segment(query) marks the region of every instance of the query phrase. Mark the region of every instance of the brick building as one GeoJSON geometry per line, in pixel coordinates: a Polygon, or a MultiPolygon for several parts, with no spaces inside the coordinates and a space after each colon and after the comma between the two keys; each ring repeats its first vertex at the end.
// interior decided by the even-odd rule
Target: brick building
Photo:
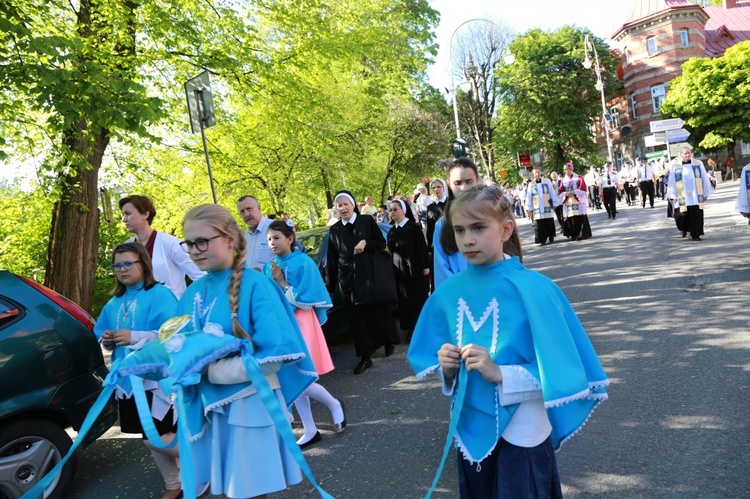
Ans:
{"type": "MultiPolygon", "coordinates": [[[[725,0],[721,6],[703,6],[683,0],[635,0],[631,13],[624,23],[612,36],[614,47],[621,53],[622,63],[618,70],[618,75],[623,83],[623,93],[608,103],[608,110],[612,117],[610,132],[613,148],[613,158],[619,167],[624,161],[641,156],[654,156],[665,151],[666,145],[648,146],[645,138],[650,135],[649,122],[661,119],[658,108],[669,90],[669,82],[681,74],[683,63],[692,57],[717,57],[723,55],[725,50],[735,44],[750,38],[750,0],[725,0]]],[[[742,165],[750,159],[750,144],[738,144],[737,157],[742,165]]],[[[595,130],[597,141],[606,152],[605,134],[601,126],[595,130]]]]}

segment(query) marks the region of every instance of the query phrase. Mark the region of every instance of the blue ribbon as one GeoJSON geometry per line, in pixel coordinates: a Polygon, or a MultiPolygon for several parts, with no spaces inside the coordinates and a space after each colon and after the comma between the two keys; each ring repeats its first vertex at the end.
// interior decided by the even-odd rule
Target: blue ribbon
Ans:
{"type": "Polygon", "coordinates": [[[136,404],[137,410],[143,431],[148,440],[154,447],[161,448],[172,448],[177,444],[178,438],[173,438],[171,442],[167,444],[164,443],[155,426],[151,413],[151,409],[148,404],[142,379],[132,375],[129,377],[132,385],[132,391],[136,404]]]}
{"type": "Polygon", "coordinates": [[[242,357],[244,366],[251,381],[273,421],[284,443],[305,475],[324,499],[334,499],[316,481],[293,434],[289,423],[276,395],[268,383],[253,353],[254,349],[250,340],[243,340],[243,346],[242,357]]]}
{"type": "Polygon", "coordinates": [[[444,446],[443,453],[440,463],[430,489],[429,489],[424,499],[429,499],[437,487],[440,478],[444,469],[447,458],[452,445],[462,409],[463,408],[468,378],[468,372],[462,360],[459,370],[456,391],[456,395],[454,399],[446,442],[444,446]]]}
{"type": "MultiPolygon", "coordinates": [[[[36,499],[44,496],[44,491],[49,487],[53,480],[62,470],[92,427],[100,414],[109,401],[116,387],[114,381],[110,384],[105,386],[97,399],[92,406],[79,430],[78,434],[76,438],[68,452],[55,467],[36,484],[23,495],[21,499],[36,499]]],[[[109,380],[113,373],[110,373],[107,378],[109,380]]]]}

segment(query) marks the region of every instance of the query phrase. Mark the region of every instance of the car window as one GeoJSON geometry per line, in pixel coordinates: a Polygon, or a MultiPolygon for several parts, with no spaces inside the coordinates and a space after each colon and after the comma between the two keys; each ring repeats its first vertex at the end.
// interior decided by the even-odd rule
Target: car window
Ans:
{"type": "Polygon", "coordinates": [[[300,239],[300,241],[305,248],[308,254],[313,260],[317,262],[319,253],[320,253],[323,241],[327,235],[327,231],[319,234],[314,234],[306,236],[300,239]]]}
{"type": "Polygon", "coordinates": [[[21,315],[21,310],[18,306],[13,303],[2,298],[0,298],[0,328],[4,327],[8,324],[12,322],[21,315]]]}

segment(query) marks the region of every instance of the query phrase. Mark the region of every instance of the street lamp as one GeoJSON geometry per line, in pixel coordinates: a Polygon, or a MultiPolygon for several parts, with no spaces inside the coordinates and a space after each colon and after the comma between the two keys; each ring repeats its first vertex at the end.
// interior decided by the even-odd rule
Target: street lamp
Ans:
{"type": "Polygon", "coordinates": [[[510,51],[508,39],[502,29],[496,24],[488,19],[478,18],[474,18],[461,23],[454,31],[451,36],[449,44],[451,71],[451,81],[453,96],[453,103],[454,117],[456,129],[456,141],[462,141],[465,145],[465,142],[461,137],[458,115],[456,91],[457,87],[454,80],[453,71],[453,53],[452,46],[454,38],[460,28],[469,23],[476,21],[483,21],[491,24],[496,27],[503,37],[505,42],[505,51],[504,60],[507,65],[514,64],[515,58],[514,54],[510,51]]]}
{"type": "Polygon", "coordinates": [[[589,69],[592,67],[592,62],[589,56],[589,51],[592,51],[594,56],[594,66],[597,78],[597,82],[595,88],[601,93],[602,113],[602,118],[604,121],[604,126],[608,152],[608,160],[612,163],[612,145],[606,118],[607,114],[604,90],[604,86],[601,75],[601,69],[596,48],[589,35],[586,33],[584,42],[585,56],[583,63],[584,68],[589,69]]]}

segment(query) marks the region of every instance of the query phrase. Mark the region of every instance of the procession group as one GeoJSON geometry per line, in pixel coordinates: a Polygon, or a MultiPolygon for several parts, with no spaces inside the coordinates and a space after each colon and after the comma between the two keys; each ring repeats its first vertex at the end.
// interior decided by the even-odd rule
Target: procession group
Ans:
{"type": "MultiPolygon", "coordinates": [[[[211,361],[193,369],[201,374],[186,402],[189,439],[170,447],[179,426],[174,395],[156,380],[142,379],[148,410],[137,405],[132,378],[118,380],[117,395],[122,432],[141,434],[164,480],[164,499],[199,496],[208,490],[232,498],[261,497],[302,481],[303,472],[318,487],[300,450],[323,440],[309,405],[312,399],[324,404],[330,414],[330,431],[341,434],[348,426],[344,402],[324,389],[319,378],[335,369],[322,329],[335,290],[343,299],[357,358],[354,374],[359,375],[374,367],[373,356],[382,347],[383,358],[390,357],[404,338],[409,344],[407,356],[418,379],[435,372],[452,401],[447,440],[458,448],[459,484],[461,498],[488,497],[499,491],[515,497],[561,497],[561,486],[553,451],[580,429],[595,406],[606,398],[607,378],[589,340],[564,295],[551,280],[522,266],[523,252],[514,216],[530,216],[541,246],[556,239],[555,219],[560,220],[563,235],[574,241],[592,237],[587,212],[604,206],[610,219],[617,219],[617,198],[637,204],[633,186],[637,183],[642,208],[653,207],[655,197],[667,198],[679,231],[699,241],[703,233],[703,203],[713,192],[712,179],[688,147],[671,163],[628,165],[617,173],[610,162],[581,176],[569,162],[561,179],[534,169],[532,181],[513,192],[483,184],[475,164],[468,157],[454,160],[444,179],[418,185],[413,196],[395,196],[376,209],[371,197],[360,203],[346,189],[334,195],[324,276],[296,239],[295,224],[287,215],[275,220],[263,214],[258,198],[243,195],[236,203],[236,213],[248,228],[241,230],[234,215],[220,205],[200,205],[185,213],[182,240],[151,228],[157,210],[149,197],[134,195],[119,200],[123,223],[134,236],[113,249],[111,266],[116,280],[112,295],[96,322],[95,333],[115,362],[147,350],[144,345],[162,342],[169,358],[195,362],[197,350],[211,361]],[[217,358],[216,337],[242,338],[242,354],[217,358]],[[173,317],[186,318],[172,335],[160,339],[159,327],[173,317]],[[301,419],[301,436],[291,433],[292,406],[301,419]],[[559,317],[539,318],[538,307],[558,312],[559,317]],[[160,439],[146,438],[144,425],[155,427],[160,439]],[[560,324],[566,324],[567,341],[560,340],[560,324]],[[398,303],[398,324],[389,308],[398,303]],[[390,224],[385,237],[378,222],[390,224]]],[[[736,210],[750,220],[750,170],[743,169],[736,210]]]]}

